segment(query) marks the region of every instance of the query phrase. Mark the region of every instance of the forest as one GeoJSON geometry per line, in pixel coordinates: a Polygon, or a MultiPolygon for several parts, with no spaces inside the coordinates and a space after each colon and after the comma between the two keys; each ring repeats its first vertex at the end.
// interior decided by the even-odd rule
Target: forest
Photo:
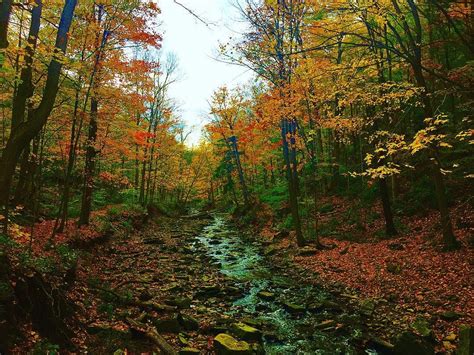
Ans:
{"type": "MultiPolygon", "coordinates": [[[[473,249],[474,245],[474,1],[468,0],[229,0],[245,30],[215,45],[215,61],[251,71],[253,79],[240,86],[230,82],[216,88],[207,101],[206,120],[197,145],[188,142],[192,129],[184,120],[171,89],[180,81],[180,57],[162,50],[166,34],[160,22],[168,15],[160,10],[160,0],[0,0],[0,354],[320,354],[445,354],[474,355],[473,249]]],[[[213,27],[191,1],[169,1],[202,26],[213,27]]]]}

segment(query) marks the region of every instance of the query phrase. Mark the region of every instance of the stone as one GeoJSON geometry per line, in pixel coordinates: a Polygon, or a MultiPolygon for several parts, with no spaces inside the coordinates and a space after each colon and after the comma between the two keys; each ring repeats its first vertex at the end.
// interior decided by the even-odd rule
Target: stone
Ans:
{"type": "Polygon", "coordinates": [[[396,242],[391,242],[393,243],[388,244],[388,248],[391,250],[404,250],[405,248],[403,244],[396,242]]]}
{"type": "Polygon", "coordinates": [[[306,311],[306,310],[305,306],[300,305],[289,302],[283,302],[283,307],[290,313],[302,313],[306,311]]]}
{"type": "Polygon", "coordinates": [[[186,348],[182,348],[179,352],[179,355],[189,355],[200,354],[200,350],[197,350],[199,349],[188,347],[184,347],[186,348]]]}
{"type": "Polygon", "coordinates": [[[348,253],[349,249],[349,246],[348,246],[344,248],[339,252],[341,254],[339,255],[344,255],[348,253]]]}
{"type": "Polygon", "coordinates": [[[175,298],[169,299],[165,301],[166,304],[171,306],[175,306],[181,309],[185,309],[190,307],[192,301],[193,300],[187,297],[177,297],[175,298]]]}
{"type": "Polygon", "coordinates": [[[153,295],[148,291],[150,290],[145,289],[140,293],[139,298],[142,301],[148,301],[152,299],[153,297],[153,295]]]}
{"type": "Polygon", "coordinates": [[[459,339],[457,351],[457,355],[472,355],[474,352],[474,329],[472,326],[468,325],[462,325],[460,326],[459,335],[459,339]]]}
{"type": "Polygon", "coordinates": [[[156,327],[159,332],[178,333],[180,332],[181,328],[177,315],[168,318],[156,319],[154,323],[156,327]]]}
{"type": "Polygon", "coordinates": [[[181,326],[186,330],[192,331],[194,330],[198,330],[199,328],[199,321],[193,317],[189,315],[181,314],[178,315],[178,320],[181,326]]]}
{"type": "Polygon", "coordinates": [[[360,302],[360,307],[361,313],[367,316],[371,316],[373,313],[375,309],[376,305],[375,301],[372,299],[366,299],[360,302]]]}
{"type": "Polygon", "coordinates": [[[386,270],[391,273],[396,275],[400,274],[402,270],[400,265],[395,263],[387,263],[386,270]]]}
{"type": "Polygon", "coordinates": [[[432,330],[430,329],[430,325],[428,321],[422,317],[418,317],[411,326],[417,333],[424,337],[430,337],[432,334],[432,330]]]}
{"type": "Polygon", "coordinates": [[[335,321],[330,319],[331,320],[325,320],[320,323],[317,324],[313,326],[313,329],[317,329],[320,330],[328,328],[333,326],[337,323],[335,321]]]}
{"type": "Polygon", "coordinates": [[[420,355],[434,355],[434,348],[432,344],[428,342],[424,339],[411,332],[405,332],[398,336],[394,345],[394,354],[399,355],[415,354],[420,355]]]}
{"type": "Polygon", "coordinates": [[[259,291],[257,294],[258,297],[264,300],[273,300],[275,298],[275,294],[271,292],[265,291],[259,291]]]}
{"type": "Polygon", "coordinates": [[[262,337],[262,335],[261,331],[249,325],[239,322],[237,323],[233,323],[231,327],[231,330],[238,338],[249,341],[260,341],[262,337]]]}
{"type": "Polygon", "coordinates": [[[300,249],[299,249],[296,254],[299,256],[310,256],[315,255],[318,251],[318,249],[311,247],[304,247],[300,249]]]}
{"type": "Polygon", "coordinates": [[[452,311],[447,311],[440,313],[440,317],[444,320],[449,321],[454,321],[458,319],[462,316],[462,314],[452,311]]]}
{"type": "Polygon", "coordinates": [[[214,339],[214,345],[217,355],[251,355],[252,351],[248,342],[243,341],[239,341],[226,333],[222,333],[217,335],[214,339]]]}

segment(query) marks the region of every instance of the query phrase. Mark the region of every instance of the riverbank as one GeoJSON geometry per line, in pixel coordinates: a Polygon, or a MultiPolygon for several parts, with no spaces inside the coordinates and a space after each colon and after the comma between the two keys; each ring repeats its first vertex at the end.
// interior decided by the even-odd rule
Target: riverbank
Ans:
{"type": "MultiPolygon", "coordinates": [[[[472,215],[468,209],[453,210],[457,214],[456,232],[462,247],[458,250],[446,252],[441,248],[437,236],[433,236],[434,211],[422,218],[405,219],[406,227],[403,233],[396,238],[381,240],[373,233],[380,228],[368,227],[366,236],[359,236],[357,241],[347,240],[348,226],[341,224],[342,231],[334,228],[329,231],[333,236],[321,237],[321,241],[327,248],[323,250],[310,246],[301,249],[297,247],[292,234],[279,232],[271,227],[271,217],[265,216],[266,225],[262,226],[257,224],[253,232],[267,245],[265,253],[273,258],[274,263],[283,262],[301,270],[311,282],[337,294],[340,299],[355,309],[370,307],[368,326],[373,334],[393,345],[398,337],[405,332],[411,332],[434,344],[437,353],[453,353],[459,345],[460,329],[473,324],[473,307],[472,268],[473,252],[467,226],[472,225],[472,215]]],[[[344,203],[333,203],[337,206],[331,209],[327,215],[320,216],[320,224],[333,225],[334,220],[344,220],[344,203]]]]}

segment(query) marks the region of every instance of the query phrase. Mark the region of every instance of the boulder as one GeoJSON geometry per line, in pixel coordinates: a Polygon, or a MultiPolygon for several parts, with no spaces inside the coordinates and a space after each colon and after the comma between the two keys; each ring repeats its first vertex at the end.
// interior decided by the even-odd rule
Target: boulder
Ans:
{"type": "Polygon", "coordinates": [[[239,341],[226,333],[222,333],[217,335],[214,339],[214,345],[217,355],[249,355],[253,353],[248,342],[243,341],[239,341]]]}
{"type": "Polygon", "coordinates": [[[260,341],[262,337],[262,335],[261,331],[249,325],[239,322],[237,323],[233,323],[231,327],[231,330],[238,338],[249,341],[260,341]]]}

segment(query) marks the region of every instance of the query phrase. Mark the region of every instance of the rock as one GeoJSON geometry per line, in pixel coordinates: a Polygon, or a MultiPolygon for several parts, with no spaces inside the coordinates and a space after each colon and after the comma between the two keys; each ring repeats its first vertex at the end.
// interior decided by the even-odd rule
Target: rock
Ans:
{"type": "Polygon", "coordinates": [[[376,306],[376,302],[372,299],[366,299],[360,302],[360,307],[361,313],[367,316],[371,316],[372,315],[374,311],[376,306]]]}
{"type": "Polygon", "coordinates": [[[387,341],[381,338],[376,337],[372,337],[369,341],[369,346],[382,353],[382,354],[386,353],[390,353],[393,351],[394,345],[387,341]]]}
{"type": "Polygon", "coordinates": [[[290,302],[283,302],[283,307],[290,313],[302,313],[306,311],[306,309],[304,306],[295,304],[290,302]]]}
{"type": "Polygon", "coordinates": [[[459,335],[459,340],[458,344],[457,355],[472,355],[474,352],[474,329],[472,326],[468,325],[462,325],[460,326],[459,335]]]}
{"type": "Polygon", "coordinates": [[[299,249],[296,254],[299,256],[310,256],[315,255],[318,251],[318,249],[311,247],[304,247],[300,249],[299,249]]]}
{"type": "Polygon", "coordinates": [[[200,350],[197,350],[199,349],[188,347],[184,347],[186,348],[182,348],[179,352],[179,355],[189,355],[200,354],[200,350]]]}
{"type": "Polygon", "coordinates": [[[395,263],[387,263],[386,270],[387,268],[387,271],[393,274],[395,274],[397,275],[401,273],[402,269],[400,265],[395,263]]]}
{"type": "Polygon", "coordinates": [[[193,300],[187,297],[176,297],[176,298],[165,300],[166,305],[175,306],[181,309],[189,308],[191,304],[192,301],[193,300]]]}
{"type": "Polygon", "coordinates": [[[462,314],[452,311],[446,311],[439,314],[442,319],[448,321],[454,321],[458,319],[462,316],[462,314]]]}
{"type": "Polygon", "coordinates": [[[428,321],[422,317],[418,317],[415,321],[411,326],[417,333],[424,337],[430,337],[432,334],[432,330],[430,329],[430,325],[428,321]]]}
{"type": "Polygon", "coordinates": [[[178,315],[178,320],[181,326],[185,329],[191,331],[200,329],[199,328],[199,321],[197,320],[193,317],[189,315],[181,314],[178,315]]]}
{"type": "Polygon", "coordinates": [[[323,308],[327,310],[334,311],[341,311],[342,309],[341,305],[333,301],[329,300],[323,300],[321,303],[323,308]]]}
{"type": "Polygon", "coordinates": [[[139,298],[142,301],[148,301],[152,299],[153,297],[153,295],[146,289],[140,293],[139,298]]]}
{"type": "Polygon", "coordinates": [[[177,315],[174,316],[169,318],[157,319],[154,322],[155,325],[158,331],[160,332],[179,333],[181,329],[181,326],[179,322],[178,317],[177,315]]]}
{"type": "Polygon", "coordinates": [[[265,256],[268,256],[276,254],[278,250],[278,247],[276,245],[272,244],[265,248],[263,252],[265,256]]]}
{"type": "Polygon", "coordinates": [[[349,246],[348,246],[344,248],[339,252],[341,254],[339,255],[344,255],[348,253],[349,249],[349,246]]]}
{"type": "Polygon", "coordinates": [[[220,294],[221,292],[221,288],[217,286],[212,285],[210,286],[205,286],[201,287],[199,291],[196,294],[197,297],[207,297],[216,296],[220,294]]]}
{"type": "Polygon", "coordinates": [[[261,331],[253,327],[243,323],[239,322],[237,323],[233,323],[231,327],[232,332],[239,338],[244,340],[251,341],[260,341],[262,337],[262,335],[261,331]]]}
{"type": "Polygon", "coordinates": [[[257,296],[264,300],[273,300],[275,298],[275,294],[271,292],[263,291],[259,291],[257,294],[257,296]]]}
{"type": "Polygon", "coordinates": [[[406,248],[403,245],[403,244],[397,242],[393,242],[393,243],[388,244],[388,248],[391,250],[403,250],[406,248]]]}
{"type": "Polygon", "coordinates": [[[333,326],[337,323],[333,320],[325,320],[313,326],[313,329],[317,329],[320,330],[328,328],[333,326]]]}
{"type": "Polygon", "coordinates": [[[321,311],[324,307],[323,303],[321,302],[313,302],[309,304],[308,303],[307,310],[311,312],[317,312],[321,311]]]}
{"type": "Polygon", "coordinates": [[[404,332],[397,338],[393,349],[395,354],[398,355],[416,354],[417,355],[434,355],[434,349],[433,345],[422,338],[411,332],[404,332]]]}
{"type": "Polygon", "coordinates": [[[214,339],[214,346],[216,350],[217,355],[250,355],[252,352],[249,343],[243,341],[239,341],[227,334],[222,333],[217,335],[214,339]]]}

